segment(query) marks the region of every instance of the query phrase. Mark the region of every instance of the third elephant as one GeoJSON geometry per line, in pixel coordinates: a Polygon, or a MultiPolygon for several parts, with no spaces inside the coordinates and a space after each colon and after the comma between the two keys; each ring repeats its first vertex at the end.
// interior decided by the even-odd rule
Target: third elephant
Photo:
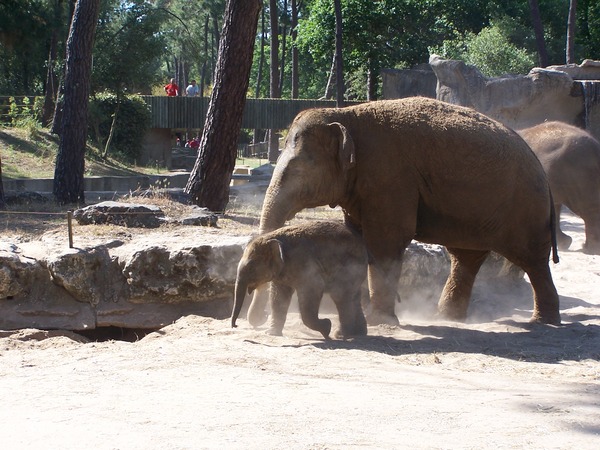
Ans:
{"type": "Polygon", "coordinates": [[[582,218],[585,224],[586,240],[583,247],[584,252],[594,254],[600,254],[600,142],[583,129],[561,122],[549,122],[519,131],[521,135],[537,155],[548,176],[552,192],[557,220],[559,248],[565,249],[570,246],[572,239],[560,230],[560,212],[563,205],[582,218]]]}

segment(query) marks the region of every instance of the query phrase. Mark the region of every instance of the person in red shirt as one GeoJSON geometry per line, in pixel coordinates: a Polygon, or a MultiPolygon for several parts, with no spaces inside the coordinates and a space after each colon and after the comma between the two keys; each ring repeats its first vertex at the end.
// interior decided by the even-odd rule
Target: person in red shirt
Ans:
{"type": "Polygon", "coordinates": [[[175,83],[175,79],[171,77],[170,82],[170,83],[165,86],[164,88],[165,92],[166,90],[167,96],[177,96],[179,92],[179,88],[177,84],[175,83]]]}

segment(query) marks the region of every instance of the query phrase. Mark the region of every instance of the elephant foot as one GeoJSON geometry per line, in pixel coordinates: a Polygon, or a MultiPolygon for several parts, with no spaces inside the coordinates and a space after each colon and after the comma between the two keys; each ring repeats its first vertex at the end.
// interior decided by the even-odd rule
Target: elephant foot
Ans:
{"type": "Polygon", "coordinates": [[[561,326],[561,320],[560,313],[555,314],[550,314],[546,315],[538,314],[534,314],[531,318],[529,323],[534,324],[543,324],[561,326]]]}
{"type": "Polygon", "coordinates": [[[394,326],[399,326],[400,324],[398,319],[396,315],[383,312],[374,309],[367,314],[366,320],[369,325],[382,325],[382,324],[394,326]]]}
{"type": "Polygon", "coordinates": [[[256,328],[267,322],[268,316],[265,311],[249,310],[247,315],[247,319],[250,325],[256,328]]]}
{"type": "Polygon", "coordinates": [[[465,322],[467,316],[466,312],[450,309],[452,308],[443,308],[445,309],[438,310],[437,317],[443,320],[458,322],[465,322]]]}
{"type": "Polygon", "coordinates": [[[582,249],[583,253],[591,255],[600,255],[600,244],[590,244],[586,241],[584,244],[582,249]]]}
{"type": "Polygon", "coordinates": [[[265,334],[273,336],[283,336],[282,331],[282,329],[271,327],[265,331],[265,334]]]}
{"type": "Polygon", "coordinates": [[[557,246],[559,250],[563,251],[567,250],[570,246],[572,242],[572,238],[569,236],[563,233],[564,234],[557,234],[557,246]]]}
{"type": "Polygon", "coordinates": [[[326,340],[330,339],[329,335],[331,331],[332,325],[330,320],[328,319],[319,319],[314,325],[312,324],[308,327],[310,328],[321,333],[326,340]]]}
{"type": "Polygon", "coordinates": [[[337,329],[333,334],[334,338],[337,339],[343,340],[347,339],[351,337],[359,336],[363,336],[367,335],[367,329],[366,322],[364,327],[354,328],[353,329],[341,328],[337,329]]]}

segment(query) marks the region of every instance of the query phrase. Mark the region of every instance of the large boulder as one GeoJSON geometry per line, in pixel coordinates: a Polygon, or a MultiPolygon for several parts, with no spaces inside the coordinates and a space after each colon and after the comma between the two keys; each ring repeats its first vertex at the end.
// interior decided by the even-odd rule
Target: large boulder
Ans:
{"type": "Polygon", "coordinates": [[[528,75],[509,76],[490,78],[486,77],[476,68],[458,60],[448,60],[432,54],[429,62],[437,78],[437,98],[443,101],[473,108],[515,129],[528,127],[548,120],[556,120],[573,124],[583,124],[584,104],[582,89],[567,72],[559,70],[533,68],[528,75]]]}
{"type": "Polygon", "coordinates": [[[0,245],[0,329],[15,329],[26,328],[88,330],[98,327],[113,326],[132,328],[159,328],[187,314],[211,315],[224,318],[230,313],[237,261],[248,238],[232,236],[200,238],[190,244],[190,236],[165,238],[161,233],[142,238],[133,239],[126,243],[116,240],[74,248],[69,248],[52,241],[0,245]]]}
{"type": "Polygon", "coordinates": [[[98,224],[114,224],[129,227],[156,228],[160,226],[164,213],[160,208],[154,205],[146,205],[109,201],[102,202],[79,209],[74,212],[73,216],[78,223],[83,225],[98,224]]]}

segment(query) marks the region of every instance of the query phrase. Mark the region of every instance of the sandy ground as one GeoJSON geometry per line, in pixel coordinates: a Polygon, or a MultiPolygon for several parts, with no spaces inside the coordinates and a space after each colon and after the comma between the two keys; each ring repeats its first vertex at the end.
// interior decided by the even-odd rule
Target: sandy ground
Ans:
{"type": "Polygon", "coordinates": [[[249,327],[245,319],[238,320],[239,328],[231,330],[229,321],[190,316],[132,343],[118,341],[80,343],[75,335],[27,330],[0,333],[0,447],[7,449],[346,449],[447,449],[513,448],[540,449],[599,449],[600,441],[600,257],[577,252],[583,242],[582,223],[578,218],[567,217],[562,224],[574,238],[573,251],[561,252],[561,263],[551,268],[560,295],[563,326],[528,326],[532,303],[530,295],[512,295],[496,292],[474,298],[472,318],[465,324],[438,321],[412,313],[410,302],[398,305],[401,327],[369,327],[369,336],[347,341],[324,341],[301,324],[296,313],[289,315],[283,337],[271,337],[249,327]]]}

